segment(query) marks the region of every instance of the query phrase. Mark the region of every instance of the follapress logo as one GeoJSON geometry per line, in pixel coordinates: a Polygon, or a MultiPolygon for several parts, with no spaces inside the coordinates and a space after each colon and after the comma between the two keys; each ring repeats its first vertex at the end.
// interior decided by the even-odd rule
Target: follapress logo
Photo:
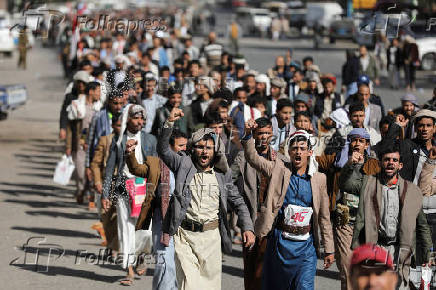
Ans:
{"type": "Polygon", "coordinates": [[[412,24],[416,20],[416,16],[412,16],[410,12],[403,11],[396,3],[386,3],[381,5],[375,9],[370,18],[369,18],[360,25],[360,32],[368,34],[375,34],[378,32],[384,32],[387,38],[397,38],[400,28],[404,28],[412,24]]]}
{"type": "Polygon", "coordinates": [[[46,33],[39,35],[43,38],[48,38],[48,30],[51,24],[55,26],[58,25],[64,21],[65,15],[61,12],[57,10],[53,9],[49,9],[45,6],[35,7],[33,3],[28,4],[30,5],[26,5],[22,12],[22,21],[12,26],[10,30],[18,29],[19,30],[26,28],[32,31],[35,31],[39,29],[42,22],[47,21],[46,25],[48,29],[45,31],[46,33]]]}

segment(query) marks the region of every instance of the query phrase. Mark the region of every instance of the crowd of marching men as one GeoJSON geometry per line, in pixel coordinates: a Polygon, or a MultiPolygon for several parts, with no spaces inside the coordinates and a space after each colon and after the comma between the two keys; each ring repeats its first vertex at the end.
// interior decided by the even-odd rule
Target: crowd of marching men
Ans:
{"type": "MultiPolygon", "coordinates": [[[[143,38],[94,35],[86,31],[80,33],[71,84],[67,86],[60,116],[60,138],[65,140],[65,153],[73,158],[76,169],[76,199],[80,205],[86,201],[90,210],[98,209],[99,221],[92,227],[99,232],[110,256],[128,272],[120,284],[132,285],[135,275],[143,275],[148,265],[139,257],[141,253],[153,254],[156,258],[152,289],[221,289],[222,253],[230,253],[234,244],[243,244],[244,284],[246,289],[314,289],[317,259],[322,258],[326,269],[336,262],[339,269],[342,289],[359,289],[351,266],[361,265],[362,261],[381,261],[370,258],[370,252],[386,255],[383,268],[396,270],[394,286],[400,289],[408,288],[410,268],[430,264],[430,254],[436,241],[436,197],[433,182],[435,174],[436,88],[426,104],[420,104],[412,93],[397,96],[402,105],[392,110],[385,110],[382,97],[374,94],[379,83],[377,60],[362,46],[358,51],[348,51],[340,87],[332,73],[322,71],[310,55],[300,61],[293,58],[291,50],[276,58],[274,66],[265,72],[252,71],[242,55],[227,53],[211,31],[201,48],[194,47],[190,36],[174,33],[146,33],[143,38]]],[[[413,40],[406,41],[401,50],[413,49],[413,40]]],[[[414,81],[409,80],[408,87],[412,92],[414,81]]]]}

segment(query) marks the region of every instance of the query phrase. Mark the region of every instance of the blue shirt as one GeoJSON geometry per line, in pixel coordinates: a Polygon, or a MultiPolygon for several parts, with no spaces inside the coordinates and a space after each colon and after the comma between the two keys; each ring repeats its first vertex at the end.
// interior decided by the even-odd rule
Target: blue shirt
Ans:
{"type": "MultiPolygon", "coordinates": [[[[299,262],[297,257],[303,258],[304,256],[317,254],[313,245],[313,237],[311,231],[310,236],[306,241],[296,241],[287,239],[282,236],[282,231],[275,228],[274,235],[277,240],[277,255],[282,264],[291,265],[299,262]]],[[[296,174],[292,174],[284,201],[282,207],[279,212],[279,220],[283,218],[284,214],[284,209],[290,204],[305,207],[312,207],[312,192],[310,178],[307,174],[300,175],[296,174]]]]}

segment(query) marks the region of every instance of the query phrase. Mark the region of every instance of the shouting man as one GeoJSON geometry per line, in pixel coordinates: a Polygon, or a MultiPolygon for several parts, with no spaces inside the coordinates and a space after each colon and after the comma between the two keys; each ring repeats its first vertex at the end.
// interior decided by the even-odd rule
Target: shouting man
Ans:
{"type": "Polygon", "coordinates": [[[224,252],[231,253],[231,244],[227,214],[227,203],[237,212],[243,234],[243,240],[246,247],[251,246],[254,242],[253,225],[247,208],[241,195],[232,183],[232,179],[223,150],[224,146],[212,128],[203,128],[193,133],[188,145],[188,155],[182,152],[177,154],[169,148],[169,140],[172,130],[173,124],[184,115],[183,111],[174,107],[164,125],[158,144],[158,155],[176,176],[176,186],[170,202],[170,209],[165,218],[163,231],[174,237],[177,282],[179,289],[221,289],[222,254],[221,249],[222,243],[224,252]]]}
{"type": "Polygon", "coordinates": [[[283,162],[278,157],[275,161],[270,161],[259,155],[251,138],[252,131],[258,126],[254,120],[250,120],[246,125],[246,135],[243,139],[246,160],[258,171],[269,178],[269,182],[266,197],[260,207],[260,212],[257,216],[255,227],[256,236],[260,238],[268,236],[267,247],[264,260],[262,282],[262,289],[314,289],[314,280],[316,272],[317,254],[319,254],[320,244],[323,240],[325,253],[324,262],[324,268],[329,268],[334,261],[334,248],[332,228],[330,221],[329,200],[327,193],[325,175],[317,172],[316,162],[312,156],[312,146],[309,135],[305,130],[297,131],[286,140],[285,147],[285,154],[290,158],[290,162],[283,162]]]}

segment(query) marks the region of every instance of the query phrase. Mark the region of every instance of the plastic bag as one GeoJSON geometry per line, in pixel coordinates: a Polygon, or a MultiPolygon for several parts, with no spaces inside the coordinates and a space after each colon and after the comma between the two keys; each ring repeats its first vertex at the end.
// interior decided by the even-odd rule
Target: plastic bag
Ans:
{"type": "Polygon", "coordinates": [[[432,277],[432,270],[428,265],[424,267],[422,267],[421,274],[421,281],[420,290],[430,290],[431,281],[432,277]]]}
{"type": "Polygon", "coordinates": [[[68,157],[64,154],[61,159],[57,164],[54,174],[53,179],[54,182],[61,185],[66,185],[70,182],[71,176],[75,168],[73,161],[71,156],[68,156],[68,157]]]}
{"type": "Polygon", "coordinates": [[[151,225],[153,223],[150,223],[150,226],[148,230],[139,230],[135,231],[135,253],[136,255],[147,254],[151,254],[152,252],[153,243],[151,225]]]}
{"type": "Polygon", "coordinates": [[[70,105],[66,108],[68,120],[79,120],[84,118],[86,113],[86,96],[82,94],[83,95],[79,95],[78,99],[72,101],[70,105]]]}

